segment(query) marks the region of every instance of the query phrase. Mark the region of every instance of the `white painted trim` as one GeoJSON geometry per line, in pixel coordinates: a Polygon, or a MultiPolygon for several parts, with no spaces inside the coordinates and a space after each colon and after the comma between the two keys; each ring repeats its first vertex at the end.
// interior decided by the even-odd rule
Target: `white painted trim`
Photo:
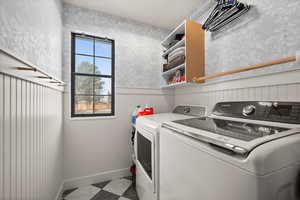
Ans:
{"type": "Polygon", "coordinates": [[[111,116],[105,116],[89,117],[70,117],[69,120],[74,121],[89,120],[108,120],[115,119],[118,117],[115,115],[111,116]]]}
{"type": "Polygon", "coordinates": [[[204,92],[217,91],[236,89],[246,88],[261,87],[265,86],[284,85],[298,83],[300,83],[300,71],[299,69],[295,69],[289,71],[273,73],[274,74],[261,75],[253,77],[241,78],[239,79],[222,81],[210,83],[200,84],[196,86],[192,86],[188,88],[179,88],[175,89],[175,95],[202,93],[204,92]]]}
{"type": "Polygon", "coordinates": [[[64,185],[64,190],[78,187],[101,182],[112,180],[128,176],[130,175],[130,169],[128,168],[123,168],[125,169],[121,169],[104,172],[91,175],[74,178],[65,180],[64,185]]]}
{"type": "Polygon", "coordinates": [[[119,95],[174,95],[174,91],[172,90],[155,89],[149,88],[133,88],[117,87],[116,89],[116,93],[119,95]]]}
{"type": "Polygon", "coordinates": [[[64,186],[64,182],[63,180],[56,195],[55,200],[60,200],[61,198],[62,192],[63,194],[64,186]]]}
{"type": "MultiPolygon", "coordinates": [[[[119,87],[115,87],[116,95],[174,95],[174,90],[159,89],[153,88],[131,88],[119,87]]],[[[63,92],[66,94],[67,94],[71,93],[68,91],[63,92]]]]}
{"type": "Polygon", "coordinates": [[[36,77],[39,76],[46,76],[54,78],[51,80],[61,82],[61,84],[66,84],[58,78],[53,75],[50,74],[44,70],[37,66],[26,60],[25,60],[8,49],[0,48],[0,72],[1,72],[8,75],[40,85],[53,89],[58,91],[63,92],[65,86],[59,86],[55,83],[51,83],[50,84],[49,79],[41,79],[36,77]],[[17,70],[16,67],[24,67],[33,68],[37,69],[37,71],[25,70],[17,70]]]}

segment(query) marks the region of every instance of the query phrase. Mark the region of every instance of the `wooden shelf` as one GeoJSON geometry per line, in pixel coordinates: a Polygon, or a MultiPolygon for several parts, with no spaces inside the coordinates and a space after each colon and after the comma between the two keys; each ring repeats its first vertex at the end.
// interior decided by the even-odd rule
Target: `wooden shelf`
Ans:
{"type": "Polygon", "coordinates": [[[167,85],[166,85],[161,88],[173,88],[179,86],[181,86],[187,84],[187,82],[185,81],[181,81],[183,82],[179,82],[167,85]]]}
{"type": "MultiPolygon", "coordinates": [[[[182,82],[164,86],[164,88],[176,87],[183,84],[190,83],[194,82],[194,77],[201,77],[205,76],[205,33],[203,29],[202,30],[202,25],[198,23],[191,20],[186,20],[181,24],[174,30],[163,40],[162,45],[164,48],[170,48],[162,54],[163,59],[165,59],[167,55],[178,47],[185,46],[185,64],[174,68],[165,72],[162,70],[162,77],[165,79],[166,83],[173,77],[177,69],[184,69],[185,77],[185,82],[182,82]],[[183,34],[185,37],[185,39],[178,42],[173,46],[169,47],[169,46],[175,39],[177,34],[183,34]]],[[[197,82],[202,84],[205,80],[201,80],[197,82]]]]}
{"type": "Polygon", "coordinates": [[[182,64],[169,70],[162,73],[163,76],[167,76],[172,74],[176,72],[176,71],[180,69],[184,69],[185,68],[185,64],[186,63],[182,64]]]}
{"type": "Polygon", "coordinates": [[[174,40],[176,34],[184,34],[185,32],[185,27],[186,21],[185,21],[177,27],[163,40],[161,44],[166,48],[169,48],[169,44],[174,40]]]}

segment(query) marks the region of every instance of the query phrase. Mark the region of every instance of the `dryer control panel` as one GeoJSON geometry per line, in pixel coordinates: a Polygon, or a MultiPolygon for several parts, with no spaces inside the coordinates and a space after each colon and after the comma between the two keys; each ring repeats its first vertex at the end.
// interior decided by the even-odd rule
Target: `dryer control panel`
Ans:
{"type": "Polygon", "coordinates": [[[300,102],[286,102],[264,101],[244,101],[242,102],[221,102],[216,104],[213,110],[213,114],[218,116],[222,116],[240,118],[256,120],[268,121],[285,123],[300,124],[300,102]]]}

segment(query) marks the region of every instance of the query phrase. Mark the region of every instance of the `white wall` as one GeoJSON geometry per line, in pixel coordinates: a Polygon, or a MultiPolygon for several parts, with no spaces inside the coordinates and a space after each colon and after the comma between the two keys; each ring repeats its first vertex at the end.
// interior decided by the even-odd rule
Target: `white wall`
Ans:
{"type": "Polygon", "coordinates": [[[56,198],[63,180],[62,167],[63,158],[62,145],[63,141],[62,132],[62,93],[36,84],[6,75],[0,74],[0,156],[0,199],[3,200],[35,199],[52,200],[56,198]]]}
{"type": "Polygon", "coordinates": [[[64,169],[66,181],[65,187],[68,188],[128,174],[131,163],[130,152],[130,139],[131,135],[130,116],[136,105],[146,104],[155,105],[155,112],[166,112],[171,110],[173,106],[173,98],[172,93],[166,93],[159,89],[144,89],[147,88],[159,88],[161,79],[160,72],[162,59],[161,58],[161,47],[160,43],[168,31],[126,19],[109,15],[104,13],[87,9],[77,7],[69,4],[64,4],[64,68],[64,81],[70,83],[70,60],[71,56],[70,51],[70,37],[72,31],[85,33],[97,36],[113,38],[115,40],[116,84],[116,115],[114,118],[100,119],[99,118],[93,119],[79,120],[70,118],[70,99],[69,88],[66,89],[65,96],[65,117],[64,122],[65,128],[64,147],[65,167],[64,169]]]}
{"type": "MultiPolygon", "coordinates": [[[[156,112],[167,112],[171,110],[173,105],[173,97],[172,92],[164,92],[160,90],[142,89],[133,89],[117,88],[116,95],[116,117],[111,119],[92,119],[82,120],[70,119],[70,111],[69,106],[65,106],[65,119],[64,123],[65,129],[64,147],[65,167],[66,188],[71,188],[80,185],[104,180],[108,180],[115,177],[122,176],[129,173],[128,169],[131,165],[130,144],[131,133],[130,116],[135,106],[147,103],[154,106],[156,112]]],[[[68,95],[65,95],[65,105],[68,105],[68,95]]]]}

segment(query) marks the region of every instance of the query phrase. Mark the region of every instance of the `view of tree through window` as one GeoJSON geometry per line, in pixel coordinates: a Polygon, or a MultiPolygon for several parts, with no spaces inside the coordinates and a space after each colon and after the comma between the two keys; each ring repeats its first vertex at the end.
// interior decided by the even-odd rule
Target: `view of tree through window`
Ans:
{"type": "Polygon", "coordinates": [[[72,117],[81,116],[106,116],[114,114],[114,79],[113,74],[114,68],[113,64],[114,62],[114,41],[112,40],[72,33],[72,83],[71,87],[72,103],[72,117]]]}

